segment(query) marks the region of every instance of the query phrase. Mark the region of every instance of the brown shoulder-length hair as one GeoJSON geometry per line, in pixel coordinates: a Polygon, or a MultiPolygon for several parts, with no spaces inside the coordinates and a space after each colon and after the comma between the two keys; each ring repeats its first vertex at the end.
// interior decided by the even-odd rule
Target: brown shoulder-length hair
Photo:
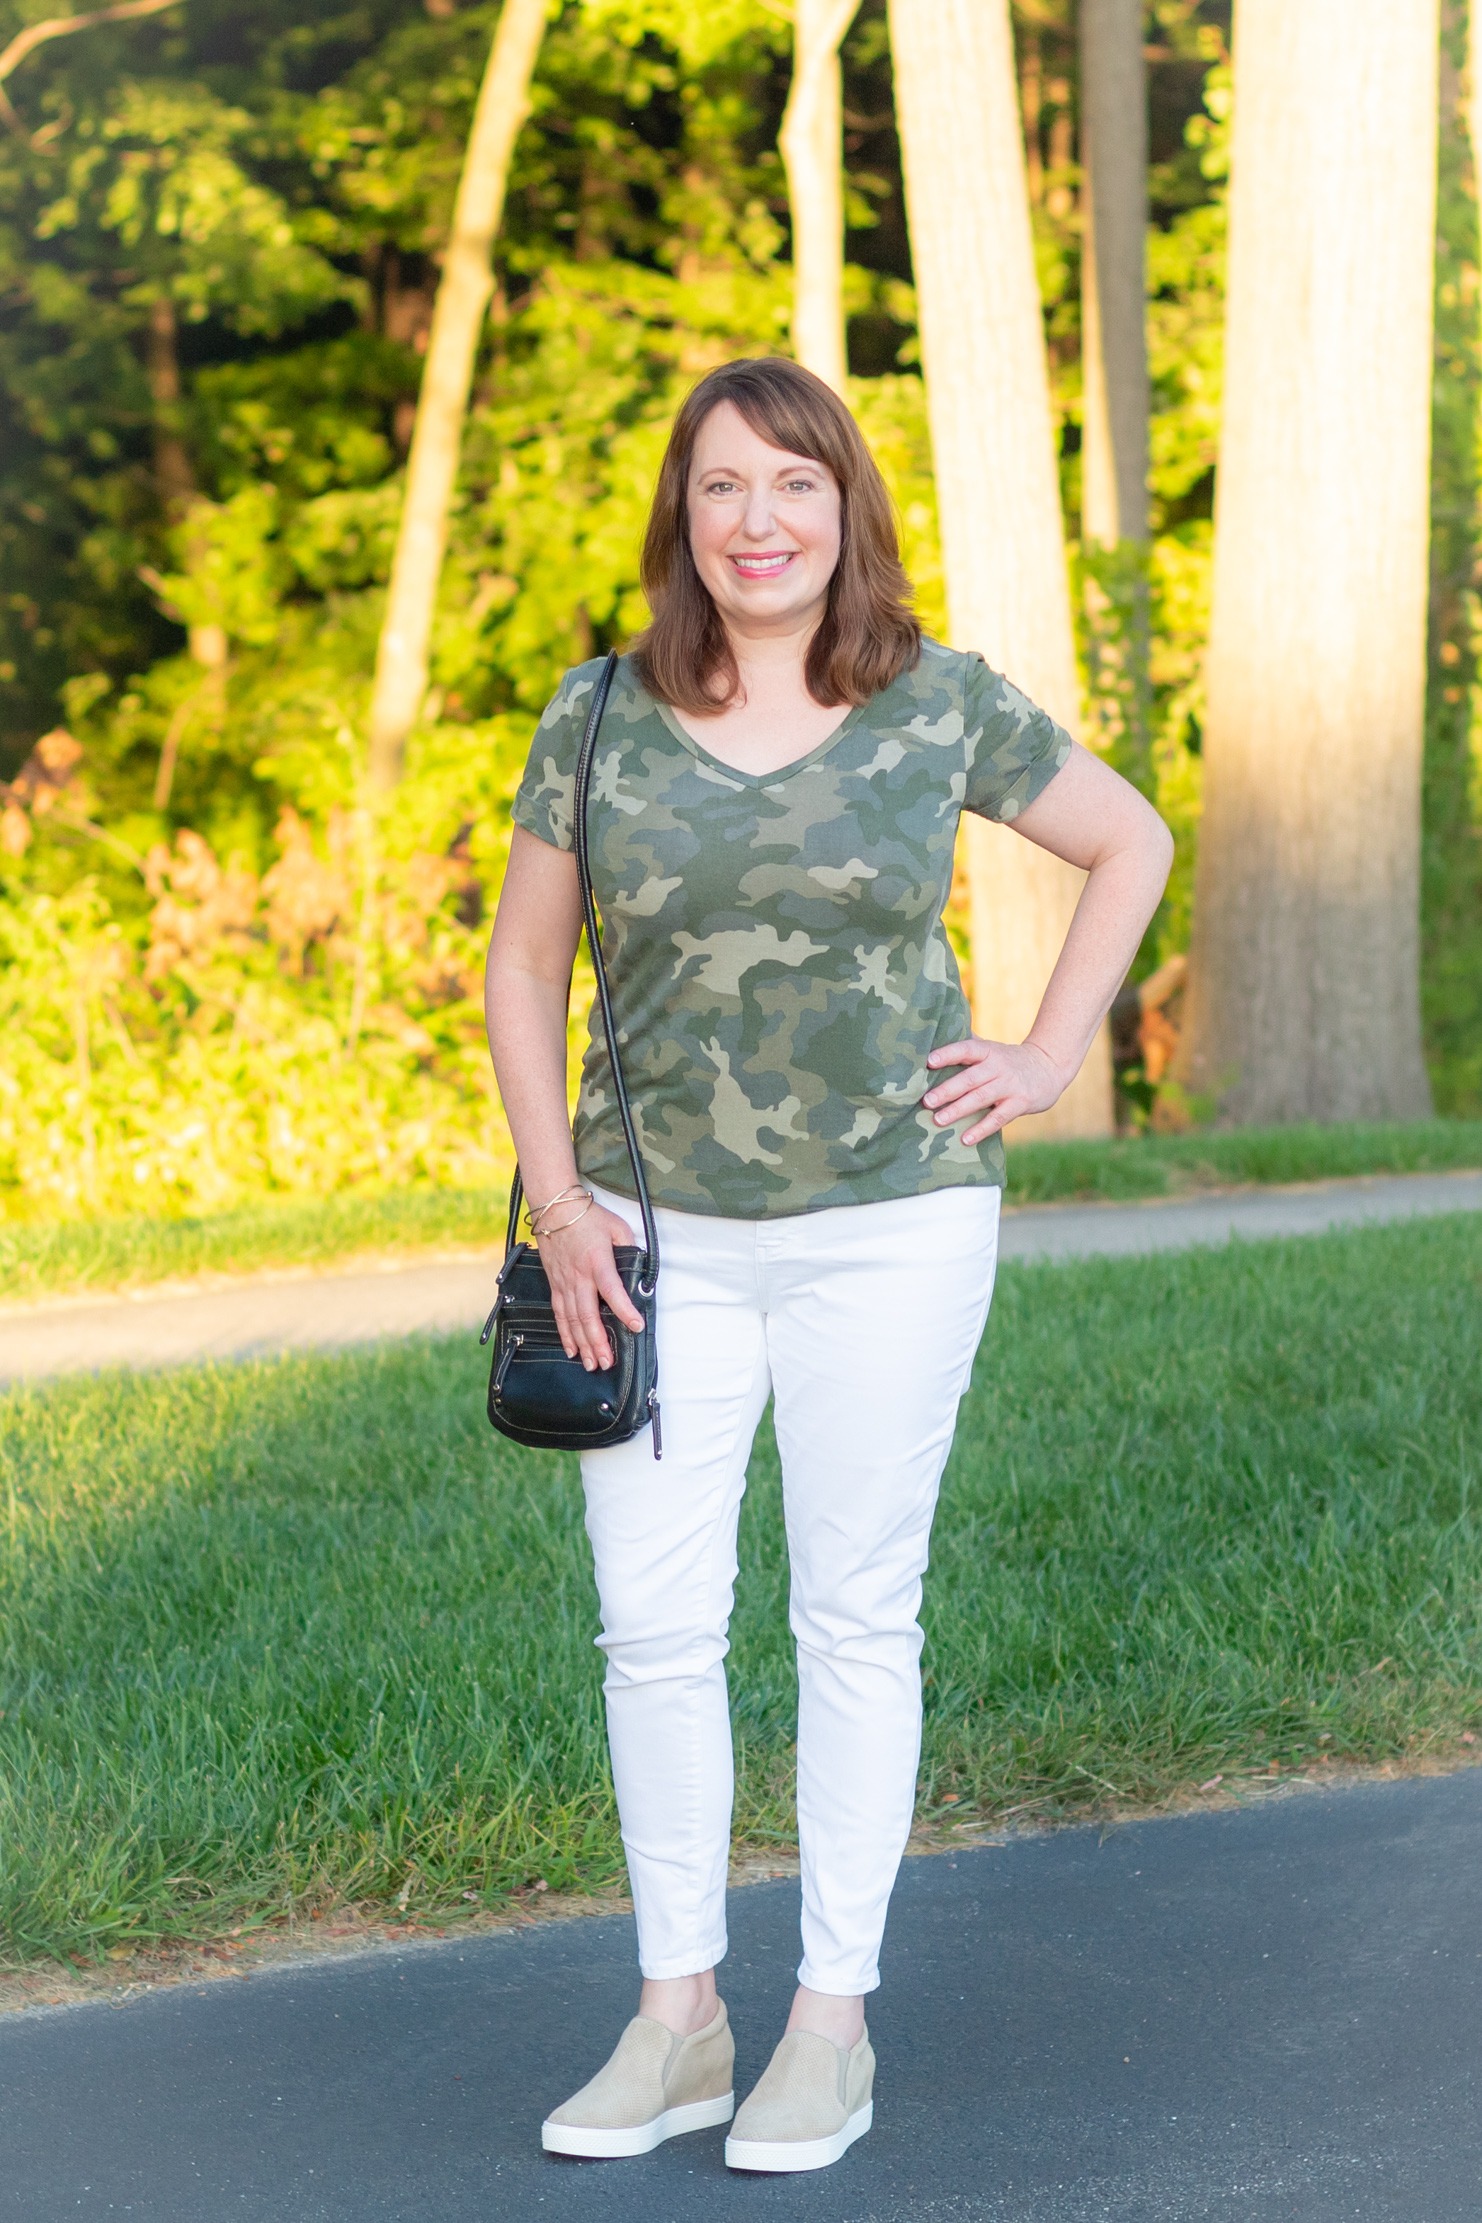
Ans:
{"type": "Polygon", "coordinates": [[[823,379],[784,357],[735,360],[708,373],[689,393],[677,415],[659,472],[642,551],[641,582],[652,613],[651,625],[631,644],[639,677],[650,694],[674,707],[700,716],[726,708],[740,692],[737,664],[720,614],[697,572],[690,545],[688,494],[696,438],[710,411],[728,401],[768,444],[827,466],[839,484],[842,500],[841,549],[829,586],[826,610],[809,646],[805,669],[808,691],[819,703],[862,705],[918,662],[922,629],[911,607],[911,588],[900,560],[894,514],[883,479],[850,412],[823,379]]]}

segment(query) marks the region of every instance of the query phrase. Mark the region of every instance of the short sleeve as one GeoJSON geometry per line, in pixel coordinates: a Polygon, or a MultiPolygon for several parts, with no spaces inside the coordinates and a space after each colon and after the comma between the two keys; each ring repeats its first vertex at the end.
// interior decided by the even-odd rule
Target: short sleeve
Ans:
{"type": "Polygon", "coordinates": [[[573,809],[575,770],[590,696],[600,665],[585,665],[568,672],[537,725],[524,773],[513,804],[513,822],[546,844],[569,852],[573,847],[573,809]]]}
{"type": "Polygon", "coordinates": [[[987,819],[1012,822],[1046,787],[1069,759],[1074,744],[1067,731],[978,656],[969,660],[964,685],[966,776],[964,807],[987,819]]]}

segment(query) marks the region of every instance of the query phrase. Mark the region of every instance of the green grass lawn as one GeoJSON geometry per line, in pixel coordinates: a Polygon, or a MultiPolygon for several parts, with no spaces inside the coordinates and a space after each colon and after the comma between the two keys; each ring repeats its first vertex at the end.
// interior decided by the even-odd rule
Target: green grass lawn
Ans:
{"type": "MultiPolygon", "coordinates": [[[[94,1953],[126,1941],[201,1934],[344,1898],[440,1917],[545,1879],[553,1889],[601,1885],[621,1873],[601,1727],[594,1605],[572,1459],[522,1452],[490,1434],[481,1412],[482,1360],[470,1338],[330,1357],[70,1382],[0,1400],[0,1931],[15,1955],[94,1953]]],[[[948,1473],[928,1588],[926,1809],[1081,1812],[1110,1793],[1149,1800],[1212,1775],[1326,1754],[1364,1760],[1442,1749],[1482,1723],[1482,1228],[1464,1217],[1208,1254],[1006,1270],[948,1473]]],[[[775,1447],[759,1441],[745,1516],[733,1680],[741,1773],[737,1828],[756,1846],[789,1840],[793,1698],[775,1447]]]]}
{"type": "MultiPolygon", "coordinates": [[[[342,1195],[320,1200],[270,1202],[206,1218],[111,1220],[33,1225],[0,1223],[0,1301],[17,1302],[52,1293],[129,1287],[181,1276],[332,1264],[357,1255],[498,1242],[503,1236],[507,1206],[505,1191],[426,1191],[384,1196],[342,1195]]],[[[1011,1202],[1155,1197],[1229,1185],[1297,1182],[1360,1174],[1482,1167],[1482,1121],[1437,1120],[1395,1125],[1300,1126],[1096,1142],[1030,1144],[1009,1153],[1009,1197],[1011,1202]]]]}

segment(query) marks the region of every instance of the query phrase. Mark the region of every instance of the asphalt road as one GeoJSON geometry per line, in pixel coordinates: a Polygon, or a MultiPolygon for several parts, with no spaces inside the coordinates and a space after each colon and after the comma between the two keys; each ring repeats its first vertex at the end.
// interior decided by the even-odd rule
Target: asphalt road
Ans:
{"type": "MultiPolygon", "coordinates": [[[[268,1277],[186,1291],[146,1289],[108,1299],[71,1299],[0,1311],[0,1384],[116,1365],[149,1366],[252,1357],[292,1349],[342,1346],[420,1331],[454,1332],[478,1326],[492,1301],[498,1255],[490,1252],[338,1273],[268,1277]]],[[[1005,1261],[1135,1254],[1301,1234],[1464,1210],[1482,1211],[1482,1172],[1386,1176],[1127,1204],[1025,1206],[1005,1212],[1000,1253],[1005,1261]]]]}
{"type": "MultiPolygon", "coordinates": [[[[127,2216],[149,2223],[728,2223],[742,2217],[857,2223],[1478,2223],[1482,2199],[1482,1769],[1448,1777],[1298,1794],[1241,1810],[1051,1836],[906,1863],[870,2023],[880,2057],[875,2130],[832,2170],[803,2179],[728,2176],[719,2131],[698,2134],[636,2161],[584,2164],[541,2155],[539,2117],[593,2069],[632,2008],[632,1940],[627,1919],[588,1920],[285,1968],[109,2005],[31,2011],[0,2022],[0,2220],[31,2223],[127,2216]]],[[[795,1883],[738,1891],[723,1986],[739,2035],[738,2083],[756,2077],[782,2021],[797,1951],[795,1883]]]]}

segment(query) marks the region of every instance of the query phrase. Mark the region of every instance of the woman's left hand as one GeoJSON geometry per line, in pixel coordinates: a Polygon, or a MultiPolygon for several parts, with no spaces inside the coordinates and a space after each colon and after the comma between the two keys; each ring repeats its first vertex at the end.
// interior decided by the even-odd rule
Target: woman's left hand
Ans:
{"type": "Polygon", "coordinates": [[[958,1067],[951,1077],[934,1083],[922,1100],[935,1114],[937,1126],[948,1126],[968,1116],[983,1114],[961,1137],[965,1145],[976,1145],[1018,1118],[1050,1109],[1062,1093],[1069,1079],[1046,1052],[1031,1042],[1016,1045],[970,1038],[935,1049],[926,1060],[930,1068],[958,1067]]]}

